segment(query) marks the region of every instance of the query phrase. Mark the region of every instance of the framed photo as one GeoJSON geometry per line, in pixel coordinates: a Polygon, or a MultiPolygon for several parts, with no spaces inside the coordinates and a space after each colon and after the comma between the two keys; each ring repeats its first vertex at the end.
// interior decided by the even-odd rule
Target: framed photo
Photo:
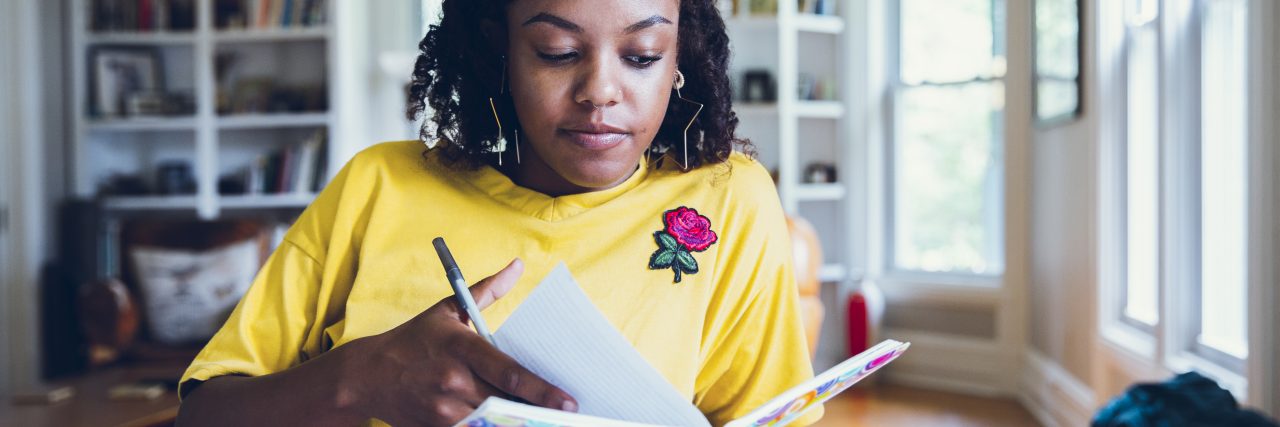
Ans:
{"type": "Polygon", "coordinates": [[[1038,126],[1052,126],[1073,121],[1080,116],[1083,92],[1081,73],[1083,54],[1081,37],[1083,0],[1034,0],[1035,33],[1034,38],[1034,101],[1035,121],[1038,126]]]}
{"type": "Polygon", "coordinates": [[[741,100],[745,102],[772,102],[776,101],[776,90],[772,75],[768,70],[760,69],[754,69],[745,71],[742,83],[743,87],[741,95],[741,100]]]}
{"type": "Polygon", "coordinates": [[[163,84],[159,53],[156,49],[108,47],[95,49],[91,54],[92,77],[90,86],[93,94],[92,115],[100,117],[119,117],[128,115],[130,100],[136,96],[152,96],[163,91],[163,84]]]}

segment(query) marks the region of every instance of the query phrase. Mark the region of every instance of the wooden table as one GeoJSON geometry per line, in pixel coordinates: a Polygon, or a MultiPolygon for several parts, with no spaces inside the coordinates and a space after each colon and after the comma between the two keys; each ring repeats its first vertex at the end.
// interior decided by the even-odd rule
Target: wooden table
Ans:
{"type": "Polygon", "coordinates": [[[10,401],[0,402],[0,426],[64,426],[68,427],[89,426],[169,426],[176,420],[179,402],[176,392],[168,391],[161,396],[151,400],[110,400],[107,392],[114,386],[142,380],[179,378],[185,366],[110,367],[80,377],[51,382],[52,386],[70,386],[74,388],[74,396],[58,403],[47,405],[14,404],[10,401]]]}

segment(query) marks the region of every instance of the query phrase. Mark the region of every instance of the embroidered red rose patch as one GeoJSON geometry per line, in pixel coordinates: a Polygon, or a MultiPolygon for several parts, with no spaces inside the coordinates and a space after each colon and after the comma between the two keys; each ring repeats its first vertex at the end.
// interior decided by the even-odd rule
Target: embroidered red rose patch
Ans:
{"type": "Polygon", "coordinates": [[[682,206],[663,213],[664,229],[653,233],[659,249],[651,255],[648,268],[654,270],[671,268],[674,272],[674,283],[680,283],[683,274],[694,274],[698,272],[698,264],[692,252],[702,252],[718,240],[717,234],[711,230],[709,218],[701,215],[694,209],[682,206]]]}

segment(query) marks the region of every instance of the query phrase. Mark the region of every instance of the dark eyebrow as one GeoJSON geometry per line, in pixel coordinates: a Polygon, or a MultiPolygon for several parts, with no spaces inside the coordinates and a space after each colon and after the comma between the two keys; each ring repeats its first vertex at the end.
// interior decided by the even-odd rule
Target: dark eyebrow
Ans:
{"type": "Polygon", "coordinates": [[[540,13],[525,21],[521,26],[527,26],[532,24],[541,22],[550,24],[568,31],[576,33],[580,33],[583,31],[581,27],[563,18],[547,13],[540,13]]]}
{"type": "Polygon", "coordinates": [[[660,24],[672,24],[669,20],[664,17],[657,15],[655,15],[629,26],[624,31],[624,33],[629,34],[660,24]]]}
{"type": "MultiPolygon", "coordinates": [[[[562,29],[576,33],[580,33],[583,31],[581,27],[563,18],[544,12],[536,15],[522,23],[522,26],[526,26],[536,23],[547,23],[562,29]]],[[[655,15],[631,25],[624,29],[624,33],[629,34],[661,24],[672,24],[671,21],[659,15],[655,15]]]]}

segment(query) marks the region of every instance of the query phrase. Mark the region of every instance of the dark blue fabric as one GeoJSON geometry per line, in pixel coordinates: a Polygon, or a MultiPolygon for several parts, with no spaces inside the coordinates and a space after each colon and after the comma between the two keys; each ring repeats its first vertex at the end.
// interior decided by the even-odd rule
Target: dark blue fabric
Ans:
{"type": "Polygon", "coordinates": [[[1275,422],[1254,411],[1240,408],[1233,396],[1215,382],[1195,372],[1189,372],[1177,376],[1167,382],[1155,384],[1139,384],[1131,387],[1122,395],[1114,399],[1096,414],[1092,422],[1092,427],[1196,427],[1221,426],[1244,427],[1280,427],[1275,422]]]}

